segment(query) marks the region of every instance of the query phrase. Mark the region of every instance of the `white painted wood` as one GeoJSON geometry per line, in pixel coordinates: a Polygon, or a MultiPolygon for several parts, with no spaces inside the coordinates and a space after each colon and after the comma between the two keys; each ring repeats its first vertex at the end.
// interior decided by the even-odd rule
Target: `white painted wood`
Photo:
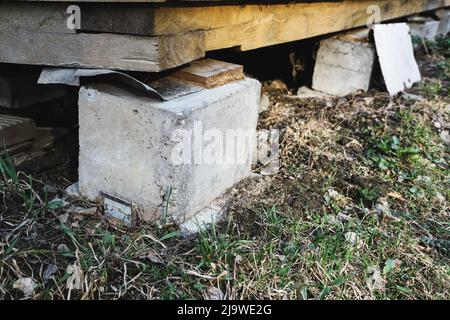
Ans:
{"type": "Polygon", "coordinates": [[[409,32],[409,26],[405,23],[400,23],[396,24],[374,25],[374,38],[381,68],[388,92],[392,96],[403,91],[407,88],[411,88],[414,83],[421,81],[421,75],[416,61],[414,55],[413,46],[409,32]]]}

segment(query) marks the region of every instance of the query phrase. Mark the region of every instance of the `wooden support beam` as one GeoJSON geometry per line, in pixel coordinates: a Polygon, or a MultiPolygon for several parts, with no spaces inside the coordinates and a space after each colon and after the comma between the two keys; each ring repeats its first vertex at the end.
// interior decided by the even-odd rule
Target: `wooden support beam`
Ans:
{"type": "MultiPolygon", "coordinates": [[[[347,1],[255,5],[202,5],[198,3],[194,6],[162,5],[157,7],[143,4],[115,4],[81,3],[81,31],[127,34],[152,36],[177,34],[195,30],[205,30],[205,47],[206,51],[239,46],[243,51],[280,43],[298,40],[354,28],[366,25],[370,13],[366,12],[369,6],[376,5],[380,7],[382,20],[385,21],[443,7],[450,6],[450,0],[353,0],[347,1]]],[[[66,12],[67,3],[40,3],[38,7],[32,3],[13,3],[0,3],[0,23],[11,25],[18,29],[22,28],[45,32],[72,32],[66,28],[66,12]]]]}
{"type": "Polygon", "coordinates": [[[148,4],[78,3],[81,7],[81,30],[76,33],[66,27],[67,3],[37,2],[0,2],[0,62],[113,69],[157,72],[178,66],[203,57],[206,51],[235,47],[245,51],[267,46],[299,40],[365,26],[370,16],[367,10],[369,6],[378,5],[381,10],[381,20],[385,21],[426,11],[450,6],[450,0],[348,0],[344,1],[253,5],[209,5],[197,3],[193,5],[167,4],[154,5],[148,4]]]}
{"type": "Polygon", "coordinates": [[[18,32],[7,28],[0,28],[0,62],[24,64],[56,66],[111,69],[153,72],[157,72],[176,67],[205,56],[203,32],[191,32],[175,35],[150,37],[113,34],[87,34],[81,33],[77,34],[61,33],[18,32]]]}

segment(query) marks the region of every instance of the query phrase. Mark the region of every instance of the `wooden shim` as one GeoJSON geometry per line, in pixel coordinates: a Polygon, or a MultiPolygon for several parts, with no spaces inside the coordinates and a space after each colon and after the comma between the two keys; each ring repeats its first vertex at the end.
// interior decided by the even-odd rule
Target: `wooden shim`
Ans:
{"type": "Polygon", "coordinates": [[[12,63],[72,67],[112,69],[138,71],[157,72],[176,67],[189,62],[203,57],[205,52],[204,47],[204,34],[200,32],[192,32],[171,36],[148,37],[127,35],[107,34],[74,34],[54,33],[22,32],[1,28],[0,33],[0,62],[12,63]]]}
{"type": "Polygon", "coordinates": [[[179,79],[199,84],[207,88],[211,88],[223,85],[232,82],[240,80],[244,78],[243,70],[243,66],[212,59],[202,59],[191,63],[186,67],[172,74],[171,76],[179,79]]]}

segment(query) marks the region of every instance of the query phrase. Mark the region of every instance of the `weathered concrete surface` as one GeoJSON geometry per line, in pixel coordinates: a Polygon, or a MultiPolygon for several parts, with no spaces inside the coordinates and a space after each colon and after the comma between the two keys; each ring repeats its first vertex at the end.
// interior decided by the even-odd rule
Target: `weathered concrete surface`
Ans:
{"type": "Polygon", "coordinates": [[[450,31],[450,10],[448,9],[442,9],[436,11],[436,16],[439,17],[440,22],[437,34],[439,36],[443,36],[447,35],[450,31]]]}
{"type": "Polygon", "coordinates": [[[440,22],[429,18],[417,17],[412,18],[408,19],[408,23],[410,30],[411,36],[415,36],[423,39],[431,41],[435,40],[436,36],[438,35],[438,31],[440,26],[440,22]]]}
{"type": "Polygon", "coordinates": [[[165,215],[181,222],[192,217],[195,213],[205,208],[212,201],[235,183],[250,174],[253,151],[246,153],[242,162],[227,164],[201,160],[201,149],[210,146],[217,136],[225,136],[227,130],[256,130],[261,85],[257,80],[246,79],[241,81],[202,91],[166,102],[161,102],[150,98],[138,96],[118,88],[107,85],[93,84],[81,87],[79,97],[80,149],[79,164],[79,186],[81,194],[91,199],[98,198],[104,193],[129,201],[140,206],[143,220],[151,220],[165,215]],[[188,154],[180,152],[180,137],[173,133],[190,130],[190,134],[194,135],[195,157],[193,164],[185,163],[178,156],[188,154]],[[195,132],[199,131],[199,123],[204,132],[210,132],[209,140],[201,140],[200,145],[195,144],[195,132]]]}
{"type": "Polygon", "coordinates": [[[398,23],[396,24],[383,24],[374,26],[374,37],[378,56],[382,73],[385,81],[386,87],[390,95],[393,96],[407,88],[410,88],[415,83],[421,80],[420,72],[414,56],[414,52],[408,25],[405,23],[398,23]]]}
{"type": "Polygon", "coordinates": [[[313,78],[312,88],[323,93],[339,96],[344,96],[349,94],[358,90],[368,90],[370,83],[375,57],[375,53],[374,46],[367,42],[353,41],[349,38],[344,40],[335,37],[321,41],[317,57],[313,78]]]}

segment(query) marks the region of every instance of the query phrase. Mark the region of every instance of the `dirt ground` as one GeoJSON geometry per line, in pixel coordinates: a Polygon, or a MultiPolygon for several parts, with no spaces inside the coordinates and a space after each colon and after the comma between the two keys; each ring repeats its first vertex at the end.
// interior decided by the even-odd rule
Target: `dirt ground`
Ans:
{"type": "Polygon", "coordinates": [[[180,237],[174,224],[160,222],[154,225],[140,225],[130,230],[118,226],[103,218],[101,207],[95,203],[65,198],[63,190],[77,179],[77,149],[76,130],[59,142],[42,158],[15,167],[7,157],[0,161],[0,299],[333,299],[450,299],[450,213],[449,208],[450,38],[442,38],[436,43],[428,43],[416,50],[424,80],[406,93],[392,99],[380,88],[343,98],[323,99],[300,99],[280,81],[266,81],[263,89],[270,99],[269,109],[261,114],[258,129],[281,129],[280,148],[281,166],[277,175],[247,179],[230,190],[226,218],[222,223],[191,238],[180,237]]]}

